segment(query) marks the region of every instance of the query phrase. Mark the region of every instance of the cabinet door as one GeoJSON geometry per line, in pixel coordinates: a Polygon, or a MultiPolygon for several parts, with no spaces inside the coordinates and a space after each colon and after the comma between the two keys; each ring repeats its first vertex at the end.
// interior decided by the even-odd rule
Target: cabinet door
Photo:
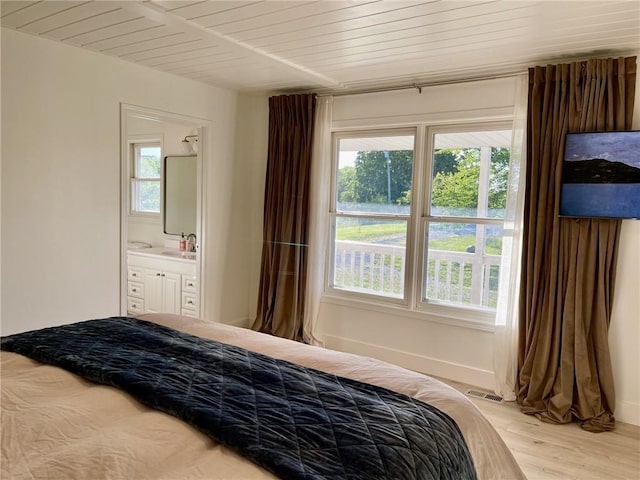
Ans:
{"type": "Polygon", "coordinates": [[[163,307],[163,279],[161,271],[153,270],[145,270],[144,271],[145,313],[159,313],[164,312],[163,307]]]}
{"type": "Polygon", "coordinates": [[[163,272],[163,276],[161,277],[163,280],[163,308],[162,312],[168,313],[181,314],[181,275],[179,274],[167,272],[163,272]]]}

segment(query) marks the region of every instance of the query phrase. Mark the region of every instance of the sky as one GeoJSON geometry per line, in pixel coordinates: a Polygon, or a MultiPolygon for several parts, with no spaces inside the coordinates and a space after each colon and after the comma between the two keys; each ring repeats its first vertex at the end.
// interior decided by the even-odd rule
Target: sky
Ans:
{"type": "Polygon", "coordinates": [[[339,169],[346,167],[353,166],[355,165],[355,160],[357,156],[358,152],[356,151],[340,151],[339,156],[339,169]]]}
{"type": "Polygon", "coordinates": [[[635,131],[631,132],[617,132],[574,134],[567,135],[565,151],[565,160],[570,161],[586,160],[595,158],[599,158],[608,160],[622,162],[640,168],[640,131],[635,131]]]}

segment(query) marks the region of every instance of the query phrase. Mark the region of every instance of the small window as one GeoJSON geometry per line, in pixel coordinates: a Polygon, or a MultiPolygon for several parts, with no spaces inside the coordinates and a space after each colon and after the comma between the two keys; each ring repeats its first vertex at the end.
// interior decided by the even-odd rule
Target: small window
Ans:
{"type": "Polygon", "coordinates": [[[138,143],[132,145],[133,165],[131,183],[131,213],[146,214],[159,214],[161,202],[160,184],[161,176],[161,147],[160,143],[138,143]]]}

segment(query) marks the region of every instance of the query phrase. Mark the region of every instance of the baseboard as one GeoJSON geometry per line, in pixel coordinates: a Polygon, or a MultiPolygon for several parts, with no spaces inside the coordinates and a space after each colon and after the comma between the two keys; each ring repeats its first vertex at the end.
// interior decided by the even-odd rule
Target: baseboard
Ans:
{"type": "Polygon", "coordinates": [[[362,355],[382,360],[415,371],[429,375],[449,379],[469,385],[485,388],[493,391],[495,384],[493,372],[411,353],[377,345],[353,340],[342,337],[330,335],[322,335],[326,347],[335,350],[362,355]]]}
{"type": "Polygon", "coordinates": [[[616,402],[615,416],[616,420],[625,423],[640,426],[640,404],[626,401],[616,402]]]}

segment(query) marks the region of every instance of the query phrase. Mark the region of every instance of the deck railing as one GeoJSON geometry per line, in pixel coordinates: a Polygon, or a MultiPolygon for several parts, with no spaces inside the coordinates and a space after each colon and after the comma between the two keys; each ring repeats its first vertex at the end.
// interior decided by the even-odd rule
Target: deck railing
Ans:
{"type": "Polygon", "coordinates": [[[343,287],[383,294],[389,296],[401,297],[404,289],[405,267],[405,247],[353,241],[335,241],[334,280],[335,284],[343,287]]]}
{"type": "MultiPolygon", "coordinates": [[[[431,249],[427,261],[426,297],[452,303],[495,307],[497,300],[500,256],[480,253],[454,252],[431,249]]],[[[344,288],[395,297],[401,297],[404,289],[405,269],[405,248],[399,246],[350,241],[335,241],[334,285],[344,288]]]]}

